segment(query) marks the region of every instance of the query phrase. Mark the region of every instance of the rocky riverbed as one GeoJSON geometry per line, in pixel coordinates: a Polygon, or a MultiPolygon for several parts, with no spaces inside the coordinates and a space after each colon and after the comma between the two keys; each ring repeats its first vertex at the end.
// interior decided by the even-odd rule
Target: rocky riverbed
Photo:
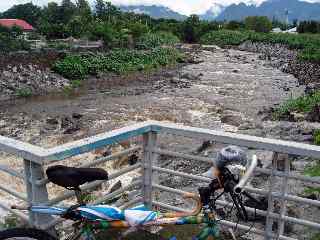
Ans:
{"type": "MultiPolygon", "coordinates": [[[[26,99],[3,101],[0,105],[0,134],[46,147],[56,146],[56,145],[149,119],[179,123],[192,126],[288,140],[311,143],[313,130],[320,128],[320,123],[274,121],[266,120],[265,110],[283,102],[291,97],[302,95],[305,89],[294,76],[272,66],[263,54],[230,49],[222,49],[212,46],[207,47],[194,53],[197,62],[176,68],[170,68],[146,75],[140,73],[129,76],[120,76],[101,75],[87,80],[84,89],[70,96],[60,95],[51,95],[26,99]]],[[[204,151],[197,149],[204,143],[200,140],[196,140],[171,136],[161,136],[159,140],[161,147],[177,151],[213,157],[224,146],[220,144],[209,144],[204,151]]],[[[161,157],[161,166],[189,173],[200,174],[209,169],[209,164],[198,164],[178,158],[161,157]]],[[[160,178],[164,184],[185,190],[196,191],[199,183],[177,177],[171,178],[163,174],[160,178]]],[[[304,208],[290,202],[290,214],[308,219],[317,219],[320,215],[320,210],[313,207],[304,208]]],[[[301,174],[306,166],[312,164],[312,159],[300,158],[293,156],[281,156],[292,159],[292,170],[301,174]]],[[[272,152],[250,150],[248,154],[257,154],[263,167],[270,168],[272,152]]],[[[21,161],[3,153],[0,157],[0,164],[8,164],[17,169],[21,169],[21,161]]],[[[69,165],[77,165],[95,158],[98,153],[91,153],[68,161],[69,165]]],[[[302,195],[306,186],[293,180],[289,182],[289,192],[302,195]]],[[[286,230],[299,239],[308,239],[305,229],[294,226],[286,230]]],[[[180,198],[169,194],[161,194],[160,198],[178,206],[184,206],[180,198]]],[[[266,176],[258,175],[252,182],[255,187],[267,189],[266,176]]],[[[0,182],[10,182],[22,191],[22,183],[15,183],[6,176],[0,175],[0,182]]],[[[136,177],[138,172],[125,179],[119,179],[126,184],[136,177]]],[[[184,50],[192,52],[192,46],[183,46],[184,50]]],[[[2,193],[1,201],[11,200],[2,193]]],[[[138,138],[131,143],[139,142],[138,138]]],[[[57,191],[51,191],[52,196],[57,191]]]]}

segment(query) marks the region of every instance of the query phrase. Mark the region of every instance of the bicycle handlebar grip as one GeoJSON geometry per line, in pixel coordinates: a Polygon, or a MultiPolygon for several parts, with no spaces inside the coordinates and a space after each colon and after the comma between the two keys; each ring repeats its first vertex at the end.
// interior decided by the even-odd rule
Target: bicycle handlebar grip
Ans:
{"type": "Polygon", "coordinates": [[[251,162],[249,167],[248,169],[240,180],[238,184],[234,187],[234,191],[236,194],[240,194],[243,190],[247,184],[249,179],[253,174],[254,171],[257,166],[258,162],[257,160],[257,156],[255,155],[254,155],[251,162]]]}

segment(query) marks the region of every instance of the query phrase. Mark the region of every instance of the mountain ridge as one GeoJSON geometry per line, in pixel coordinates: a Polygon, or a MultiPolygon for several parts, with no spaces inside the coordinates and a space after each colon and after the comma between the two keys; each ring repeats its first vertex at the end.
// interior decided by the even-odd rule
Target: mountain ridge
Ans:
{"type": "MultiPolygon", "coordinates": [[[[253,1],[241,2],[237,4],[231,4],[227,6],[218,3],[214,3],[205,13],[199,15],[199,18],[203,20],[214,21],[212,20],[223,21],[237,20],[239,21],[244,19],[248,16],[266,16],[272,19],[274,18],[281,21],[286,21],[286,11],[289,11],[288,18],[290,22],[297,20],[301,21],[306,20],[320,20],[320,3],[312,3],[304,1],[294,0],[268,0],[258,4],[253,1]]],[[[138,13],[150,15],[152,17],[157,19],[161,18],[170,19],[175,19],[181,21],[185,20],[188,16],[182,14],[162,5],[145,5],[141,4],[139,5],[120,5],[118,6],[122,11],[138,13]]]]}

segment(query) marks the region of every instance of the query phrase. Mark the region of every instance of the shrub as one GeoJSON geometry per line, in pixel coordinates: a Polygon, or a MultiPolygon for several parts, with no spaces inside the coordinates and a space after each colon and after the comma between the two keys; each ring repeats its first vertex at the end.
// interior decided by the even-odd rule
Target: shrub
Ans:
{"type": "Polygon", "coordinates": [[[22,89],[18,89],[16,92],[16,95],[19,97],[26,97],[24,98],[32,96],[32,90],[28,88],[20,88],[22,89]]]}
{"type": "Polygon", "coordinates": [[[0,52],[9,52],[23,50],[29,50],[30,48],[30,47],[29,43],[22,39],[19,39],[11,36],[11,35],[4,33],[0,33],[0,52]]]}
{"type": "Polygon", "coordinates": [[[268,33],[269,32],[272,30],[272,22],[265,16],[250,16],[245,19],[245,26],[248,30],[252,30],[256,32],[268,33]]]}
{"type": "Polygon", "coordinates": [[[178,37],[173,34],[169,32],[157,32],[155,33],[149,33],[142,36],[138,39],[137,44],[136,44],[139,49],[149,49],[157,47],[164,45],[169,45],[171,46],[179,42],[179,41],[178,37]]]}
{"type": "Polygon", "coordinates": [[[313,135],[314,139],[314,144],[319,145],[320,145],[320,129],[319,129],[315,131],[313,135]]]}
{"type": "Polygon", "coordinates": [[[68,55],[65,59],[57,61],[54,66],[54,70],[65,77],[71,79],[81,79],[90,74],[96,74],[99,72],[112,72],[120,74],[128,72],[146,70],[168,65],[175,63],[181,58],[181,54],[177,50],[170,48],[157,48],[147,51],[143,51],[123,49],[119,49],[111,51],[107,54],[88,54],[68,55]]]}
{"type": "Polygon", "coordinates": [[[316,92],[311,95],[307,95],[299,97],[295,99],[290,99],[288,100],[279,107],[275,112],[275,118],[279,118],[282,116],[286,115],[287,113],[295,111],[300,112],[304,112],[306,113],[311,111],[316,105],[320,103],[320,91],[319,91],[317,92],[316,92]]]}
{"type": "Polygon", "coordinates": [[[215,44],[220,46],[233,45],[238,45],[247,40],[249,36],[248,35],[248,34],[237,31],[225,30],[220,30],[218,31],[213,31],[202,36],[201,41],[202,44],[215,44]]]}

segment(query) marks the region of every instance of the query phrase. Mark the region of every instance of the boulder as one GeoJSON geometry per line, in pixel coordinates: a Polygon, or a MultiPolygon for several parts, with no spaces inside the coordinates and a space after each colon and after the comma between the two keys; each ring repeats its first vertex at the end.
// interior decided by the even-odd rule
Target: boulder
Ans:
{"type": "Polygon", "coordinates": [[[243,121],[241,116],[239,115],[234,114],[230,113],[226,113],[228,114],[223,114],[221,117],[221,122],[226,124],[235,126],[239,127],[241,125],[243,121]]]}

